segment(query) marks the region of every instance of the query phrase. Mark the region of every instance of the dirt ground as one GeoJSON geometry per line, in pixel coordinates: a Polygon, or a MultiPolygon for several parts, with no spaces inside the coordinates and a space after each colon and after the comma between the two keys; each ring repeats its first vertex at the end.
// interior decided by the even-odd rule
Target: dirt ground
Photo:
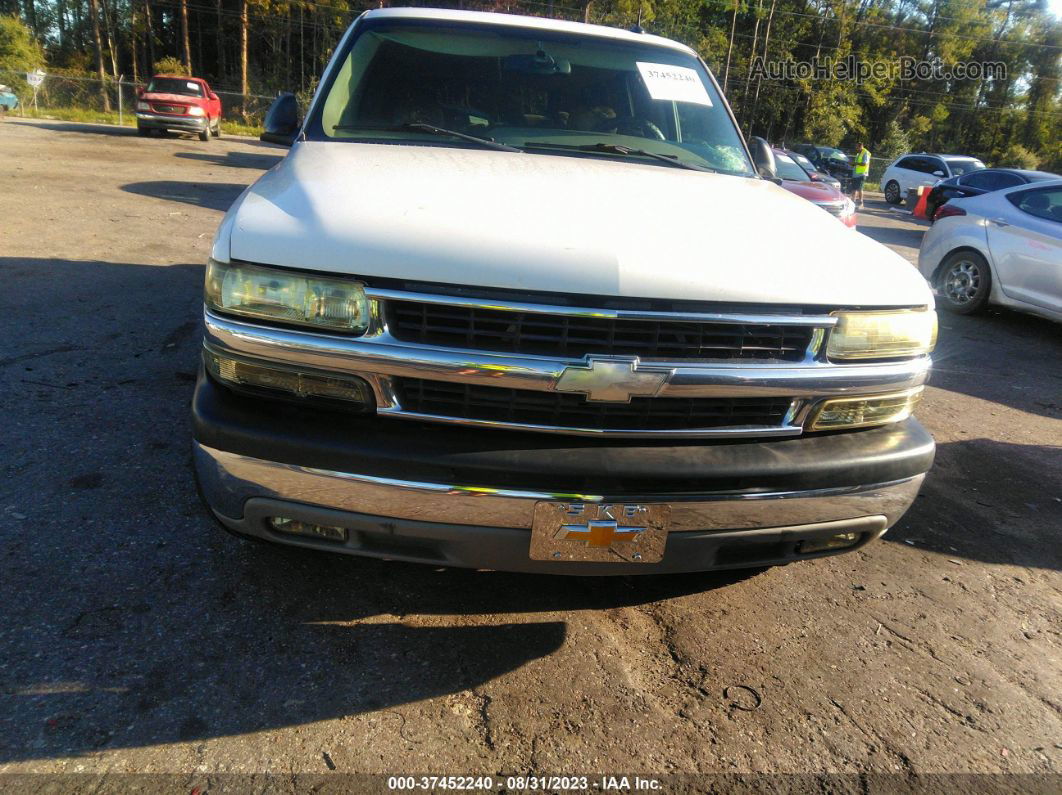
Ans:
{"type": "MultiPolygon", "coordinates": [[[[767,570],[754,576],[578,579],[448,570],[337,557],[240,542],[218,531],[198,503],[190,470],[188,409],[198,357],[202,269],[216,225],[234,197],[286,152],[248,139],[140,138],[121,128],[9,119],[0,124],[0,406],[0,772],[180,773],[190,785],[216,774],[442,773],[483,774],[901,773],[1026,773],[1023,788],[1053,790],[1062,766],[1062,326],[1008,311],[969,318],[944,315],[932,383],[919,415],[938,441],[938,459],[914,508],[883,540],[858,553],[767,570]]],[[[914,258],[923,228],[876,200],[861,217],[863,232],[914,258]]]]}

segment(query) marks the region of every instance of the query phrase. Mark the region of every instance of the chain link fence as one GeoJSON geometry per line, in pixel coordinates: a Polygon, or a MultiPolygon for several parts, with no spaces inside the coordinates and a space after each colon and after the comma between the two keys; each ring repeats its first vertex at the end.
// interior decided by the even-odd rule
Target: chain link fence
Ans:
{"type": "MultiPolygon", "coordinates": [[[[102,81],[93,77],[47,73],[36,91],[27,83],[25,73],[0,70],[0,84],[8,85],[19,98],[19,106],[11,112],[27,116],[52,116],[67,120],[105,122],[130,125],[135,124],[136,99],[146,84],[123,80],[106,79],[102,81]]],[[[223,127],[259,128],[274,97],[214,89],[222,104],[223,127]]]]}

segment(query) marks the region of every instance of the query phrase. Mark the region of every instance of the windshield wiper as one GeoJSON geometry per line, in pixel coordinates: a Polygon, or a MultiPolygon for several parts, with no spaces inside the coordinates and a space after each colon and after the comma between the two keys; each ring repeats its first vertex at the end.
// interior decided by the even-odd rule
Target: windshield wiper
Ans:
{"type": "Polygon", "coordinates": [[[691,170],[714,173],[721,173],[716,169],[679,160],[677,156],[663,154],[629,147],[619,144],[600,142],[588,145],[572,145],[544,142],[526,142],[523,148],[528,149],[540,148],[545,149],[558,149],[588,152],[599,152],[626,156],[647,157],[674,166],[691,170]]]}
{"type": "Polygon", "coordinates": [[[393,126],[380,127],[369,125],[334,125],[333,130],[356,130],[360,129],[375,130],[383,130],[395,132],[402,131],[408,131],[421,132],[435,135],[452,137],[461,140],[481,145],[488,148],[510,152],[522,152],[523,150],[493,140],[435,126],[430,124],[417,122],[411,122],[393,126]]]}

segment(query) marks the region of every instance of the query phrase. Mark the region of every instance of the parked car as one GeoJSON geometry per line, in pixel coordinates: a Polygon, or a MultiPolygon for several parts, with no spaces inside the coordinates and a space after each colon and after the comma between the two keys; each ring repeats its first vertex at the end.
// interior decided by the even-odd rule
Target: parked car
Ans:
{"type": "Polygon", "coordinates": [[[654,35],[544,18],[423,8],[384,8],[361,13],[338,45],[303,121],[293,95],[280,95],[267,115],[263,140],[291,145],[290,153],[235,200],[218,229],[206,271],[203,362],[193,398],[195,472],[207,506],[225,527],[244,536],[343,553],[451,566],[577,574],[655,573],[770,565],[856,549],[878,537],[908,509],[933,458],[933,439],[910,415],[928,374],[937,321],[928,284],[902,257],[776,185],[775,155],[763,139],[744,141],[718,84],[694,49],[654,35]]]}
{"type": "Polygon", "coordinates": [[[1062,175],[1046,172],[1016,169],[994,168],[986,168],[944,180],[934,187],[927,198],[926,215],[932,222],[938,209],[951,199],[975,196],[988,192],[1043,181],[1062,179],[1062,175]]]}
{"type": "Polygon", "coordinates": [[[0,114],[16,109],[19,103],[17,95],[7,86],[0,84],[0,114]]]}
{"type": "Polygon", "coordinates": [[[840,190],[846,190],[853,169],[848,155],[841,150],[833,147],[809,144],[797,144],[790,148],[807,157],[817,169],[831,175],[841,183],[840,190]]]}
{"type": "Polygon", "coordinates": [[[782,149],[774,149],[777,176],[782,180],[782,187],[807,200],[836,217],[847,227],[855,229],[857,221],[855,203],[837,188],[821,180],[813,180],[801,166],[782,149]]]}
{"type": "Polygon", "coordinates": [[[139,135],[147,135],[154,130],[172,130],[196,133],[202,141],[209,141],[210,135],[219,136],[222,113],[221,101],[204,79],[174,75],[160,74],[153,76],[147,85],[139,94],[136,107],[137,129],[139,135]]]}
{"type": "Polygon", "coordinates": [[[794,150],[791,150],[781,147],[783,152],[791,158],[808,174],[808,178],[812,181],[820,181],[833,186],[840,192],[842,189],[842,184],[840,180],[826,172],[819,169],[804,155],[794,150]]]}
{"type": "Polygon", "coordinates": [[[918,153],[899,156],[886,169],[880,182],[887,202],[894,205],[901,204],[907,196],[908,190],[922,186],[933,186],[945,179],[971,173],[975,171],[985,169],[985,165],[979,160],[970,156],[918,153]]]}
{"type": "Polygon", "coordinates": [[[919,256],[919,269],[939,294],[945,308],[964,314],[975,312],[991,303],[1015,308],[1062,322],[1062,180],[1027,184],[970,197],[949,200],[938,212],[937,221],[924,237],[919,256]]]}

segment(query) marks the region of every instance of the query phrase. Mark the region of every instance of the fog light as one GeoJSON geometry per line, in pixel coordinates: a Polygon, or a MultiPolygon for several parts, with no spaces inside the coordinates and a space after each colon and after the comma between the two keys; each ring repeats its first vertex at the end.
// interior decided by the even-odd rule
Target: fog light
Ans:
{"type": "Polygon", "coordinates": [[[268,522],[273,529],[282,533],[307,537],[320,538],[332,541],[345,542],[349,533],[345,528],[332,526],[318,525],[284,517],[271,517],[268,522]]]}
{"type": "Polygon", "coordinates": [[[807,554],[851,547],[857,544],[861,537],[861,533],[848,532],[801,541],[797,548],[797,554],[807,554]]]}
{"type": "Polygon", "coordinates": [[[301,397],[312,397],[334,399],[358,404],[366,408],[374,406],[374,398],[368,383],[359,378],[351,376],[336,377],[328,375],[299,372],[256,363],[246,362],[219,355],[210,350],[204,349],[204,358],[207,369],[216,379],[236,385],[282,391],[301,397]]]}
{"type": "Polygon", "coordinates": [[[824,401],[814,414],[808,429],[812,431],[859,428],[902,421],[911,415],[923,392],[922,386],[911,390],[886,395],[833,399],[824,401]]]}

